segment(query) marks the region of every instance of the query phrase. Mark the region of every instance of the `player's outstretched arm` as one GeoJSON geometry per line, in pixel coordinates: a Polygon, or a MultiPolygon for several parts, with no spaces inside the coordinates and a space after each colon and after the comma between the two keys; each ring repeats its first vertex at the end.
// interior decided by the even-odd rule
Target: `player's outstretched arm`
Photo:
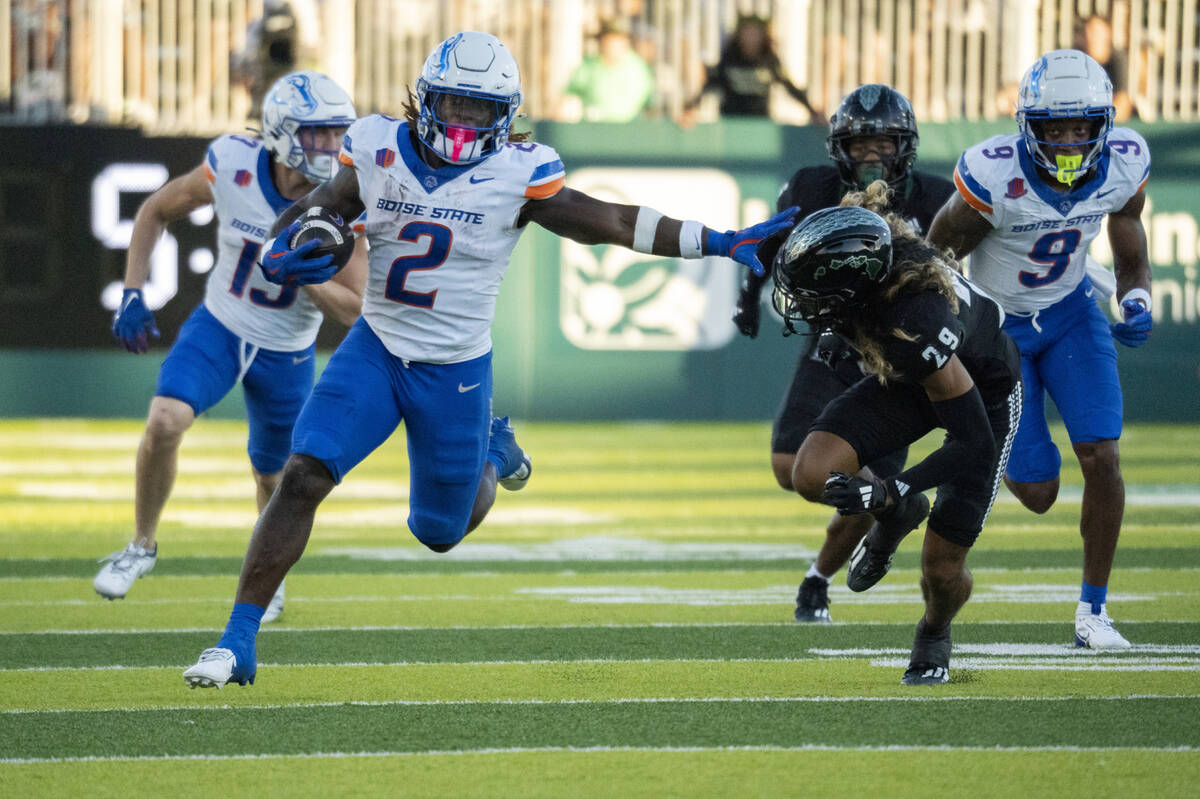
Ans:
{"type": "Polygon", "coordinates": [[[170,181],[154,192],[143,202],[135,216],[130,244],[127,254],[122,301],[113,318],[112,333],[128,351],[140,354],[148,351],[149,336],[160,337],[153,315],[146,305],[142,293],[142,288],[149,278],[151,255],[167,224],[183,217],[195,209],[214,202],[205,166],[201,165],[187,173],[170,181]]]}
{"type": "Polygon", "coordinates": [[[968,255],[993,229],[991,223],[965,201],[960,194],[956,193],[950,196],[934,218],[926,239],[936,247],[951,249],[956,259],[961,259],[968,255]]]}
{"type": "Polygon", "coordinates": [[[645,206],[624,205],[603,201],[569,188],[564,188],[550,198],[526,202],[519,218],[519,225],[532,221],[558,235],[586,244],[616,244],[641,252],[667,257],[698,258],[710,255],[728,257],[751,268],[758,274],[764,270],[755,253],[758,242],[777,231],[791,226],[796,209],[789,209],[764,222],[741,230],[722,233],[708,228],[696,221],[673,219],[645,206]]]}
{"type": "Polygon", "coordinates": [[[1122,209],[1109,215],[1108,232],[1114,260],[1114,270],[1117,281],[1117,295],[1120,300],[1122,320],[1111,326],[1113,337],[1125,346],[1138,347],[1147,341],[1153,325],[1151,310],[1151,271],[1148,256],[1146,234],[1141,221],[1141,215],[1145,202],[1144,190],[1139,190],[1122,209]]]}

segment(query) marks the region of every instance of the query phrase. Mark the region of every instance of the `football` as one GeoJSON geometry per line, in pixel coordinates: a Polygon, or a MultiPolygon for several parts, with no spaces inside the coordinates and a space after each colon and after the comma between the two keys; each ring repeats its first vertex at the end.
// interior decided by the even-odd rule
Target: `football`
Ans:
{"type": "Polygon", "coordinates": [[[315,257],[326,254],[333,255],[332,263],[339,270],[345,266],[353,253],[355,244],[353,231],[341,215],[319,206],[314,206],[306,211],[297,219],[298,227],[289,244],[289,248],[293,249],[312,239],[318,240],[319,244],[307,257],[315,257]]]}

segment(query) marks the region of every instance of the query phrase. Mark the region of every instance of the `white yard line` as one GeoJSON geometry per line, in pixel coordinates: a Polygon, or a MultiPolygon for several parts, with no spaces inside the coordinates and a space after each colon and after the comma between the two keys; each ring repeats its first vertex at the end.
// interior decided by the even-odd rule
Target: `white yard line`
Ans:
{"type": "Polygon", "coordinates": [[[813,744],[796,746],[638,747],[602,746],[588,747],[529,747],[460,749],[456,750],[328,752],[220,755],[98,756],[55,758],[0,758],[0,764],[32,764],[189,761],[225,761],[254,760],[370,758],[567,753],[572,754],[611,753],[639,753],[796,752],[896,752],[1010,753],[1019,754],[1037,752],[1104,753],[1192,753],[1200,750],[1196,747],[1142,747],[1024,746],[925,746],[903,745],[872,746],[868,745],[838,746],[813,744]]]}
{"type": "MultiPolygon", "coordinates": [[[[800,626],[791,621],[758,622],[754,621],[735,621],[731,622],[646,622],[591,624],[501,625],[323,625],[303,627],[272,624],[263,630],[267,632],[317,632],[440,631],[507,630],[581,630],[604,629],[761,627],[796,629],[800,626]]],[[[14,635],[102,635],[181,634],[203,632],[221,632],[224,628],[220,626],[210,627],[74,629],[14,630],[0,630],[0,637],[14,635]]],[[[1069,621],[1043,620],[994,620],[969,622],[972,627],[1025,625],[1032,624],[1067,626],[1069,621]]],[[[912,627],[911,621],[889,622],[872,621],[833,622],[829,627],[912,627]]],[[[1168,620],[1138,621],[1121,620],[1122,626],[1178,624],[1193,625],[1193,620],[1168,620]]],[[[810,652],[823,654],[857,651],[866,656],[901,650],[835,650],[811,649],[810,652]]],[[[1134,649],[1158,646],[1134,644],[1134,649]]],[[[1006,644],[994,644],[989,646],[1010,646],[1006,644]]],[[[1168,648],[1176,645],[1161,645],[1168,648]]]]}
{"type": "Polygon", "coordinates": [[[915,703],[966,701],[1013,702],[1124,701],[1132,699],[1176,700],[1183,699],[1200,699],[1200,694],[1159,694],[1081,696],[1077,694],[1054,696],[952,695],[915,694],[900,696],[791,696],[725,697],[622,697],[603,699],[579,699],[413,700],[341,701],[240,705],[192,705],[117,707],[97,709],[63,708],[39,709],[0,709],[0,714],[79,713],[191,711],[260,710],[339,707],[480,706],[602,705],[643,704],[783,703],[821,704],[859,702],[886,703],[898,702],[915,703]]]}

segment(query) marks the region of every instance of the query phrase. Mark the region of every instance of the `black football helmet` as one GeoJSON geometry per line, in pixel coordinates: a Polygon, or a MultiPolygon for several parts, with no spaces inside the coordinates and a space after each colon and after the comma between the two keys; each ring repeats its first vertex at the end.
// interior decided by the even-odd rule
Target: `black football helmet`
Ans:
{"type": "Polygon", "coordinates": [[[836,164],[843,182],[848,186],[861,190],[874,180],[883,179],[894,189],[902,190],[916,158],[919,139],[916,120],[911,104],[901,93],[884,84],[866,84],[852,91],[841,103],[830,120],[830,132],[827,138],[827,150],[830,157],[836,164]],[[882,159],[882,174],[863,174],[862,165],[850,158],[847,149],[850,138],[871,135],[885,135],[895,140],[896,155],[882,159]]]}
{"type": "Polygon", "coordinates": [[[886,221],[872,211],[854,205],[818,210],[797,224],[780,248],[773,263],[774,290],[772,296],[774,308],[783,318],[788,331],[797,333],[796,324],[803,321],[814,331],[836,327],[847,319],[847,312],[862,305],[887,278],[892,264],[891,231],[886,221]]]}

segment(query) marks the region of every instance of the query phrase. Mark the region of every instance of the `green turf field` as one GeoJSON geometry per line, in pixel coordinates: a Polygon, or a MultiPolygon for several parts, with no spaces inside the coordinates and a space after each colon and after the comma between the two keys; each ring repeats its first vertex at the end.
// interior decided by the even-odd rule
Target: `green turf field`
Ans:
{"type": "Polygon", "coordinates": [[[971,558],[976,592],[955,624],[951,684],[930,689],[899,686],[920,607],[916,535],[905,542],[887,579],[865,595],[848,592],[840,576],[830,591],[834,625],[816,628],[790,622],[796,586],[823,537],[826,511],[778,490],[768,468],[768,425],[517,425],[518,437],[535,462],[528,489],[501,495],[488,521],[454,552],[439,556],[421,548],[406,530],[407,473],[402,435],[373,455],[322,505],[306,556],[288,577],[285,615],[260,633],[256,685],[192,692],[180,674],[224,627],[255,512],[242,425],[201,419],[184,444],[176,489],[160,530],[160,563],[123,601],[105,602],[91,590],[98,558],[125,545],[132,529],[133,461],[142,423],[48,420],[0,423],[0,796],[213,796],[727,797],[827,796],[1192,797],[1200,775],[1200,426],[1128,429],[1121,446],[1129,502],[1108,607],[1135,648],[1126,654],[1094,654],[1071,647],[1080,572],[1078,471],[1068,451],[1061,502],[1045,516],[1033,516],[1003,491],[971,558]]]}

